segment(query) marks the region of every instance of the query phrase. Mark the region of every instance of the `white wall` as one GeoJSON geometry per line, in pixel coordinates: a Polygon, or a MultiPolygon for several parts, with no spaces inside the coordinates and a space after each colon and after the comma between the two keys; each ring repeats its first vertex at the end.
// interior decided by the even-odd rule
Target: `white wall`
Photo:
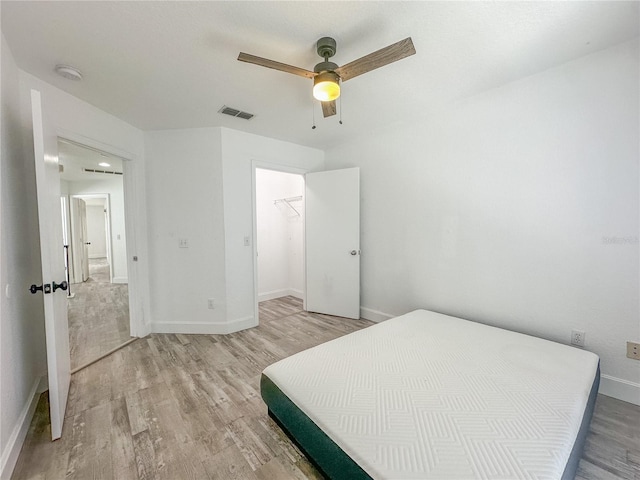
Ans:
{"type": "Polygon", "coordinates": [[[42,297],[30,294],[27,289],[33,283],[41,284],[42,276],[39,251],[37,207],[35,201],[35,175],[33,158],[24,147],[19,98],[19,73],[10,50],[2,36],[1,53],[1,169],[1,195],[0,316],[0,479],[9,478],[15,464],[35,406],[34,398],[40,380],[46,371],[46,358],[44,344],[44,317],[42,297]]]}
{"type": "Polygon", "coordinates": [[[145,149],[150,167],[147,172],[147,179],[151,301],[154,332],[208,333],[223,333],[226,328],[224,245],[224,228],[222,196],[221,136],[219,128],[202,129],[145,132],[145,149]],[[187,240],[188,248],[179,248],[179,239],[187,240]],[[208,299],[214,299],[215,309],[208,309],[208,299]]]}
{"type": "Polygon", "coordinates": [[[639,43],[629,42],[459,102],[446,111],[432,112],[422,121],[399,124],[327,151],[327,169],[360,166],[362,190],[362,315],[376,318],[404,313],[416,308],[427,308],[568,343],[572,328],[586,331],[586,348],[601,356],[603,391],[631,401],[640,399],[640,362],[625,358],[625,341],[640,339],[639,300],[639,43]],[[615,236],[619,243],[606,243],[615,236]]]}
{"type": "Polygon", "coordinates": [[[304,181],[301,175],[262,169],[256,169],[256,200],[258,263],[258,292],[260,301],[292,295],[302,299],[303,289],[303,240],[304,210],[302,202],[292,203],[298,213],[283,202],[273,203],[277,199],[302,196],[304,192],[304,181]]]}
{"type": "Polygon", "coordinates": [[[107,257],[106,227],[105,222],[105,206],[97,205],[87,205],[87,232],[88,240],[90,243],[88,250],[89,258],[103,258],[107,257]]]}
{"type": "Polygon", "coordinates": [[[227,294],[227,317],[229,324],[238,329],[257,325],[257,318],[254,318],[254,286],[253,282],[254,262],[252,245],[246,246],[244,242],[245,237],[253,238],[252,187],[252,161],[263,162],[277,166],[290,167],[312,171],[324,170],[324,152],[316,149],[224,128],[222,128],[222,156],[224,207],[225,263],[227,294]]]}
{"type": "MultiPolygon", "coordinates": [[[[127,158],[133,158],[141,165],[144,161],[144,147],[142,131],[111,115],[55,87],[24,71],[19,70],[21,91],[26,93],[27,98],[30,99],[30,89],[38,89],[47,101],[48,112],[52,117],[60,135],[66,138],[65,134],[72,134],[73,138],[84,137],[90,146],[101,143],[105,146],[104,151],[111,153],[120,151],[127,158]]],[[[25,126],[30,120],[30,107],[23,119],[25,126]]]]}
{"type": "Polygon", "coordinates": [[[60,183],[61,195],[63,195],[64,196],[69,194],[69,182],[65,180],[61,180],[60,183]]]}
{"type": "MultiPolygon", "coordinates": [[[[91,180],[76,182],[77,181],[68,182],[69,195],[109,194],[109,209],[111,225],[112,267],[113,283],[128,283],[127,248],[127,242],[123,185],[123,176],[104,176],[104,178],[96,174],[96,178],[91,180]]],[[[89,233],[89,240],[93,243],[93,239],[89,233]]],[[[89,206],[87,209],[87,215],[89,215],[89,206]]],[[[89,251],[91,257],[91,248],[89,251]]]]}
{"type": "Polygon", "coordinates": [[[254,318],[253,268],[252,247],[244,247],[244,236],[252,237],[252,159],[259,159],[281,165],[320,170],[323,164],[323,153],[318,150],[227,129],[206,128],[145,132],[145,153],[149,166],[146,179],[148,211],[152,329],[156,332],[205,333],[226,333],[258,324],[254,318]],[[180,239],[187,240],[188,248],[179,248],[180,239]],[[208,299],[214,300],[214,309],[208,309],[208,299]]]}
{"type": "Polygon", "coordinates": [[[289,216],[287,224],[287,239],[289,244],[288,253],[288,280],[290,287],[290,294],[302,300],[304,292],[304,199],[305,180],[303,176],[299,175],[293,175],[289,177],[289,193],[285,196],[303,196],[303,201],[294,204],[300,215],[298,216],[289,216]]]}
{"type": "MultiPolygon", "coordinates": [[[[127,270],[132,335],[143,336],[149,332],[151,318],[149,302],[148,281],[147,222],[144,141],[143,132],[121,120],[19,69],[21,96],[21,105],[23,128],[31,136],[30,115],[30,89],[34,88],[41,92],[46,113],[51,116],[60,137],[74,141],[126,159],[123,163],[125,199],[132,207],[133,214],[125,219],[127,234],[126,242],[128,255],[127,270]],[[133,255],[138,258],[138,262],[132,262],[133,255]]],[[[32,140],[28,139],[26,146],[32,159],[33,155],[32,140]]]]}
{"type": "Polygon", "coordinates": [[[2,478],[10,476],[35,406],[36,388],[41,377],[46,371],[46,354],[42,296],[30,295],[26,289],[32,283],[42,283],[40,256],[34,253],[40,250],[37,213],[30,97],[30,88],[36,88],[42,93],[43,103],[58,129],[60,134],[115,154],[125,154],[134,159],[129,165],[136,193],[142,196],[136,203],[138,221],[136,227],[137,252],[141,259],[138,266],[142,286],[138,301],[138,317],[144,322],[148,306],[141,305],[146,297],[146,229],[144,218],[144,153],[142,132],[120,120],[18,69],[3,36],[2,38],[2,186],[1,297],[0,442],[2,478]]]}

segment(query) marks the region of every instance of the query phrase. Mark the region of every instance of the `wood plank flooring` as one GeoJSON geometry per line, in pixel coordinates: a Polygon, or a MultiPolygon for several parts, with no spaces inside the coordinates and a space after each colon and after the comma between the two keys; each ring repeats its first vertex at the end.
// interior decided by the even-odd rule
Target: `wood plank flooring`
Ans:
{"type": "MultiPolygon", "coordinates": [[[[150,335],[73,375],[63,437],[54,443],[50,439],[47,396],[42,395],[12,479],[18,479],[225,479],[261,480],[316,479],[322,478],[269,417],[259,394],[259,374],[267,365],[304,349],[371,325],[367,320],[350,320],[302,312],[300,300],[287,297],[260,303],[261,322],[259,327],[229,335],[150,335]]],[[[611,398],[600,395],[578,475],[579,480],[640,479],[640,408],[611,398]]]]}
{"type": "Polygon", "coordinates": [[[71,285],[72,292],[76,295],[68,301],[69,334],[71,359],[71,368],[74,369],[100,357],[112,349],[121,345],[130,339],[128,284],[111,284],[109,277],[109,266],[105,259],[89,259],[90,278],[85,282],[71,285]]]}

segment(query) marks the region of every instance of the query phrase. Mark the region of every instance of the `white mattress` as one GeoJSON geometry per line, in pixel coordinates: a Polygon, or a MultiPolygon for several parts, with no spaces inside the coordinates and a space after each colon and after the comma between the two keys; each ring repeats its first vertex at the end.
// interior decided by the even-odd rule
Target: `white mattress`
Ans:
{"type": "Polygon", "coordinates": [[[378,479],[468,479],[561,478],[574,443],[597,370],[598,358],[595,354],[552,342],[428,311],[418,310],[307,350],[269,366],[264,372],[290,400],[323,430],[334,442],[372,477],[378,479]]]}

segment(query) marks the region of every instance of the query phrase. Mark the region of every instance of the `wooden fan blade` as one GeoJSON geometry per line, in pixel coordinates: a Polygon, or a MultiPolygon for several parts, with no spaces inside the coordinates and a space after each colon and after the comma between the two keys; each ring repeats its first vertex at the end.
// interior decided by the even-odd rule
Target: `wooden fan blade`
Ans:
{"type": "Polygon", "coordinates": [[[335,100],[331,101],[321,102],[322,106],[323,115],[325,118],[331,116],[336,115],[337,111],[336,106],[336,101],[335,100]]]}
{"type": "Polygon", "coordinates": [[[340,76],[342,81],[346,81],[360,75],[415,54],[416,53],[411,37],[405,39],[374,52],[342,66],[334,71],[340,76]]]}
{"type": "Polygon", "coordinates": [[[297,67],[256,56],[241,52],[238,57],[239,61],[250,63],[269,68],[309,78],[314,78],[317,74],[313,72],[297,67]]]}

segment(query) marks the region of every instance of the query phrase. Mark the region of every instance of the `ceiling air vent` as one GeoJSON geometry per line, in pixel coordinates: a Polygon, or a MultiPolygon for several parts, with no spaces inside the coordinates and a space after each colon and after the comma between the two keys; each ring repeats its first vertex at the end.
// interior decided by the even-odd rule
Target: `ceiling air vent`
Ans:
{"type": "Polygon", "coordinates": [[[103,170],[95,169],[83,168],[83,171],[89,173],[112,174],[110,175],[123,175],[123,173],[122,172],[112,171],[103,170]]]}
{"type": "Polygon", "coordinates": [[[217,112],[227,115],[229,115],[235,117],[244,119],[246,120],[250,120],[255,115],[250,113],[241,111],[230,107],[224,106],[217,112]]]}

